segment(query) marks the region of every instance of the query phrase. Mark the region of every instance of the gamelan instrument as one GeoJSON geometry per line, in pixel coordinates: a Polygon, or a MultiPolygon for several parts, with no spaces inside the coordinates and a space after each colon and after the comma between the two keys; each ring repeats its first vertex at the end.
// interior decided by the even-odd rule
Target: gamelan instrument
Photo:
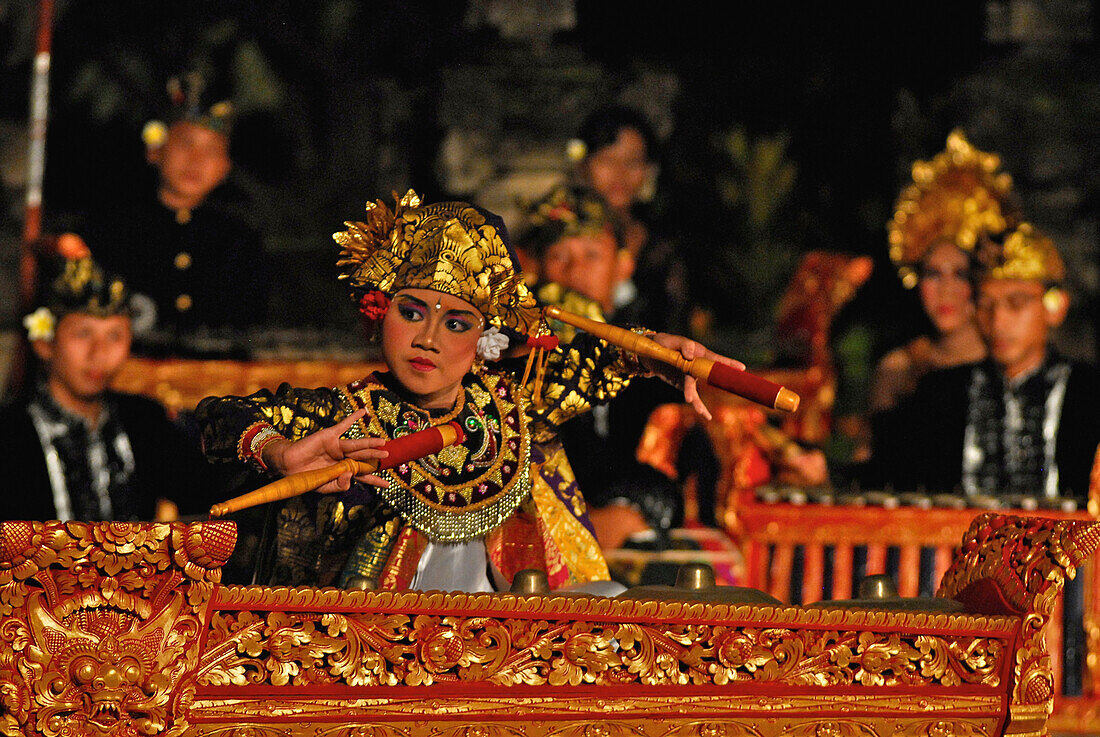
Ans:
{"type": "Polygon", "coordinates": [[[626,329],[593,320],[566,311],[552,305],[544,308],[545,316],[583,330],[630,352],[669,364],[681,371],[713,386],[774,409],[790,412],[797,410],[800,399],[798,394],[787,388],[751,373],[705,358],[685,359],[677,350],[666,348],[649,338],[626,329]]]}
{"type": "Polygon", "coordinates": [[[330,466],[293,474],[253,491],[212,506],[210,512],[212,518],[222,517],[234,512],[269,502],[290,498],[318,488],[348,472],[357,475],[388,469],[409,461],[439,452],[442,448],[464,441],[465,435],[458,422],[451,422],[444,425],[433,427],[390,440],[379,448],[388,452],[385,458],[360,461],[348,458],[330,466]]]}
{"type": "MultiPolygon", "coordinates": [[[[807,737],[1033,736],[1071,732],[1051,728],[1065,702],[1056,697],[1048,639],[1054,604],[1068,578],[1089,574],[1087,559],[1100,543],[1100,523],[1090,520],[1054,520],[982,513],[959,539],[933,600],[911,602],[895,597],[882,577],[852,602],[829,602],[813,607],[785,606],[757,591],[723,591],[703,565],[682,567],[675,585],[613,597],[529,592],[478,593],[223,585],[220,577],[237,541],[236,523],[226,520],[166,524],[0,521],[0,645],[3,733],[52,737],[101,737],[106,734],[193,737],[345,737],[349,735],[533,737],[593,735],[807,737]]],[[[1097,700],[1083,702],[1080,734],[1095,734],[1097,700]]]]}

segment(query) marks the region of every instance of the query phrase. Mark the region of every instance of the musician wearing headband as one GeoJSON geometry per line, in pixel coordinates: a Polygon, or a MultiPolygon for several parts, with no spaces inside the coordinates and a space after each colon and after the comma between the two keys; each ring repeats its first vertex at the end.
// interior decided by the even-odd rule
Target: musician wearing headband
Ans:
{"type": "Polygon", "coordinates": [[[975,288],[978,326],[990,356],[984,361],[928,374],[909,401],[900,406],[898,419],[883,436],[875,453],[888,481],[898,488],[923,488],[934,491],[959,490],[968,497],[998,497],[1009,502],[1022,496],[1043,500],[1069,496],[1083,503],[1088,494],[1089,474],[1100,437],[1100,426],[1095,422],[1100,405],[1096,372],[1093,367],[1061,357],[1049,342],[1049,332],[1061,324],[1068,310],[1068,297],[1062,285],[1066,269],[1051,239],[1026,222],[1001,235],[980,237],[976,251],[978,267],[975,288]]]}
{"type": "Polygon", "coordinates": [[[202,328],[218,329],[251,327],[265,320],[267,293],[262,242],[258,231],[245,219],[226,184],[232,170],[231,141],[236,115],[233,103],[220,94],[217,86],[201,74],[193,72],[169,79],[161,114],[143,127],[142,140],[152,180],[133,183],[134,189],[100,212],[89,214],[88,242],[95,256],[107,267],[125,276],[135,294],[143,295],[155,308],[155,327],[165,342],[173,342],[202,328]]]}
{"type": "Polygon", "coordinates": [[[201,497],[208,485],[209,469],[196,447],[189,445],[158,403],[145,397],[111,391],[110,385],[130,355],[131,325],[135,312],[124,280],[105,272],[89,257],[83,241],[73,233],[58,237],[59,245],[77,258],[44,258],[39,269],[39,288],[34,310],[23,319],[35,360],[32,379],[23,395],[0,411],[0,422],[5,438],[0,447],[0,461],[16,481],[9,484],[0,517],[10,520],[152,521],[155,516],[167,519],[179,511],[194,513],[205,510],[211,500],[201,497]]]}
{"type": "MultiPolygon", "coordinates": [[[[598,404],[589,412],[566,423],[559,433],[580,485],[591,507],[590,514],[598,539],[604,549],[618,548],[624,544],[666,547],[669,530],[682,522],[684,496],[679,484],[657,469],[636,459],[636,451],[649,416],[657,406],[681,400],[675,389],[655,379],[640,379],[624,390],[614,402],[598,404]]],[[[620,238],[609,208],[596,192],[580,187],[558,186],[528,207],[520,245],[536,261],[539,280],[535,292],[540,301],[602,322],[615,317],[615,286],[630,278],[635,260],[628,249],[620,247],[620,238]]],[[[700,483],[702,499],[713,499],[719,465],[704,431],[700,433],[709,452],[705,463],[694,463],[692,468],[709,481],[700,483]]],[[[550,322],[556,336],[567,342],[575,336],[576,328],[556,321],[550,322]]],[[[686,440],[691,447],[698,435],[686,440]]]]}
{"type": "MultiPolygon", "coordinates": [[[[342,248],[341,269],[363,316],[378,329],[387,368],[341,388],[308,390],[284,386],[245,397],[207,398],[197,407],[207,454],[213,459],[251,463],[271,474],[286,475],[353,457],[378,458],[380,443],[432,426],[458,421],[466,436],[461,443],[376,475],[344,474],[315,493],[292,498],[278,508],[272,570],[259,577],[277,583],[478,591],[506,589],[518,570],[543,569],[553,589],[608,581],[607,568],[588,521],[587,510],[555,431],[563,421],[620,392],[634,376],[659,368],[589,335],[581,334],[569,346],[556,346],[518,269],[502,220],[495,215],[461,201],[426,204],[411,190],[391,209],[381,202],[368,204],[366,222],[351,222],[333,237],[342,248]],[[514,363],[507,359],[524,350],[530,354],[514,363]]],[[[686,356],[703,355],[737,367],[685,338],[658,334],[654,339],[686,356]]],[[[682,380],[686,399],[705,413],[692,380],[660,368],[673,381],[682,380]]]]}

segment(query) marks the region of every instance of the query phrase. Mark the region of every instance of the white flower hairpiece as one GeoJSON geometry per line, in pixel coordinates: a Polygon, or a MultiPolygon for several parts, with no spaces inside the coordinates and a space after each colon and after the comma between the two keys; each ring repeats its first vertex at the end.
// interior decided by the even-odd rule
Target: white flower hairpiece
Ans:
{"type": "Polygon", "coordinates": [[[156,326],[157,318],[157,307],[152,298],[143,293],[132,293],[129,304],[131,317],[131,328],[135,336],[143,337],[151,333],[156,326]]]}
{"type": "Polygon", "coordinates": [[[504,334],[495,326],[492,326],[483,331],[477,342],[476,353],[477,357],[482,360],[495,361],[499,359],[502,352],[508,347],[509,341],[508,337],[504,334]]]}
{"type": "Polygon", "coordinates": [[[39,308],[32,313],[24,317],[23,324],[27,331],[29,340],[52,340],[54,336],[54,332],[57,320],[49,308],[43,306],[39,308]]]}

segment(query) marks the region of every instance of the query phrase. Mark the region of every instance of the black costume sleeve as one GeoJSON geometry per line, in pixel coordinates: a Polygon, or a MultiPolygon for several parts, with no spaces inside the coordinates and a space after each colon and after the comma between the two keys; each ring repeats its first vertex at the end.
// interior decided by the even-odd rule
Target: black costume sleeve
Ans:
{"type": "Polygon", "coordinates": [[[195,418],[199,425],[203,449],[208,458],[215,461],[245,460],[238,451],[242,435],[257,423],[268,423],[287,439],[298,440],[317,430],[337,424],[345,416],[336,391],[330,388],[302,389],[283,383],[274,393],[265,389],[248,396],[207,397],[200,402],[195,411],[195,418]]]}

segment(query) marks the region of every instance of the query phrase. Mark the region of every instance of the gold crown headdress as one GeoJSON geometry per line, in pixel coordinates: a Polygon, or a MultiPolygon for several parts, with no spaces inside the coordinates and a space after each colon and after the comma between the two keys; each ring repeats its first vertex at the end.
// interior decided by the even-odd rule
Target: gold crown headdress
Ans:
{"type": "Polygon", "coordinates": [[[1035,281],[1051,286],[1060,284],[1065,278],[1064,264],[1052,240],[1029,223],[1023,222],[999,241],[985,238],[978,249],[978,258],[982,279],[1035,281]]]}
{"type": "Polygon", "coordinates": [[[912,167],[913,183],[904,189],[895,204],[895,212],[888,225],[890,258],[897,268],[904,287],[911,288],[917,283],[917,266],[933,244],[946,240],[971,253],[982,233],[999,233],[1018,222],[1020,214],[1011,196],[1012,180],[1009,174],[999,171],[1001,161],[998,155],[980,151],[971,145],[961,130],[955,129],[948,137],[945,149],[930,161],[916,161],[912,167]]]}
{"type": "Polygon", "coordinates": [[[526,334],[540,320],[536,301],[524,283],[518,264],[507,243],[504,223],[499,217],[465,202],[445,202],[422,206],[420,196],[410,189],[397,203],[392,211],[380,200],[366,204],[367,218],[365,222],[344,222],[348,229],[334,234],[333,238],[341,247],[340,278],[348,280],[356,298],[375,289],[391,297],[402,288],[419,288],[437,290],[465,300],[477,308],[490,323],[526,334]]]}

